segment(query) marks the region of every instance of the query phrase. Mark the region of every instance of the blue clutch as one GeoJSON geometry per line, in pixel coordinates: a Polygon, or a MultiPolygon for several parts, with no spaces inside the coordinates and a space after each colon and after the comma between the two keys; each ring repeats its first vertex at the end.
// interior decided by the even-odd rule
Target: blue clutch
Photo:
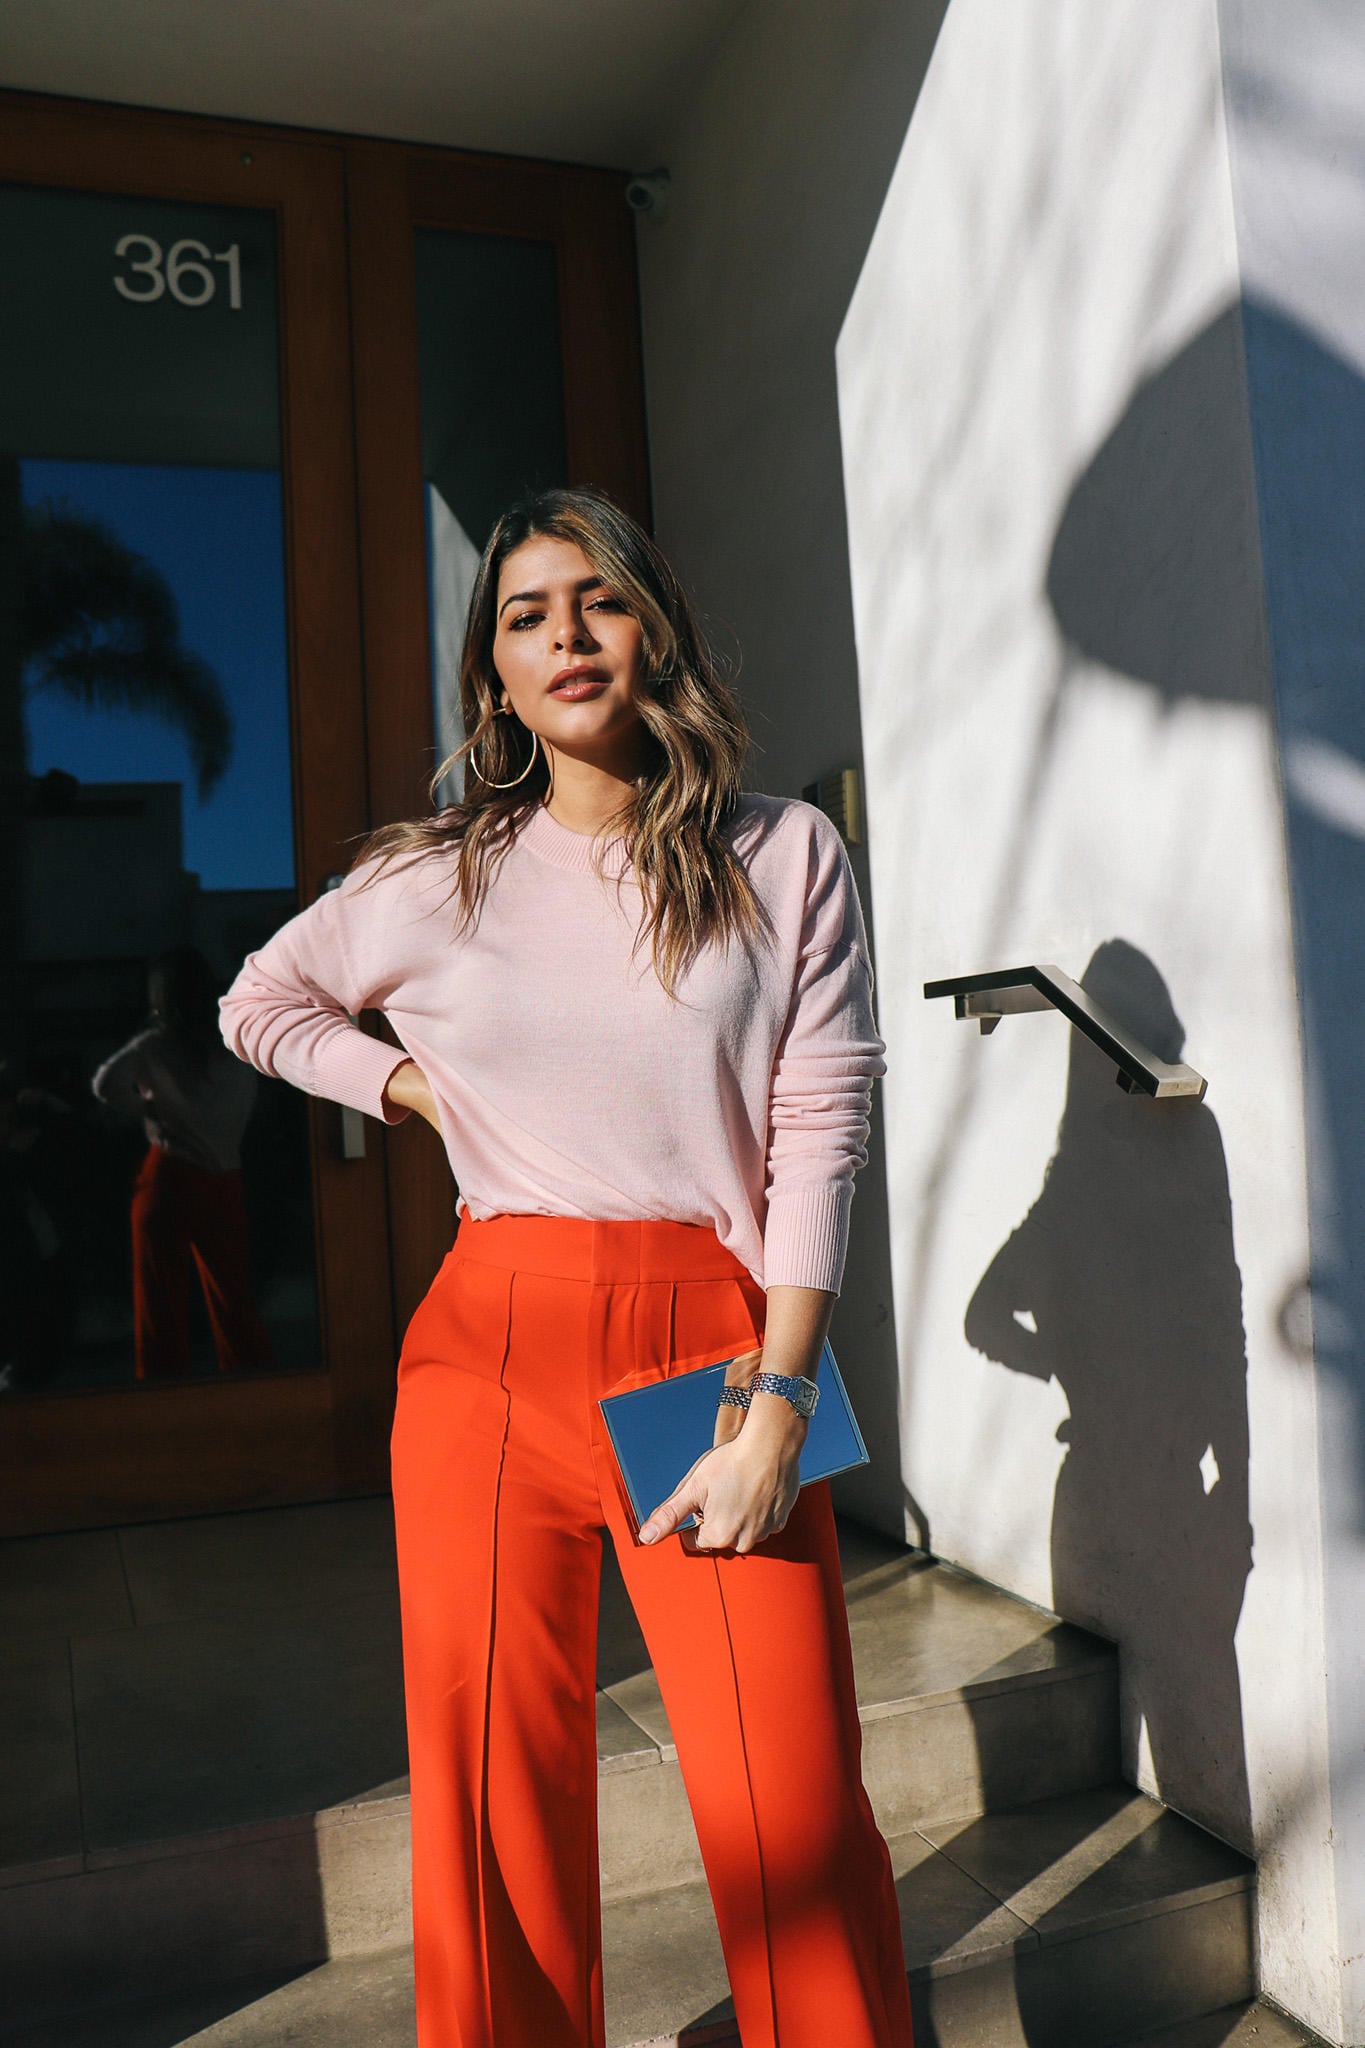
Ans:
{"type": "MultiPolygon", "coordinates": [[[[712,1447],[720,1393],[725,1383],[727,1359],[598,1401],[622,1477],[637,1536],[641,1524],[672,1493],[699,1457],[712,1447]]],[[[799,1458],[801,1486],[868,1463],[868,1453],[831,1348],[826,1339],[815,1378],[821,1393],[799,1458]]],[[[680,1527],[696,1527],[696,1517],[690,1515],[680,1527]]]]}

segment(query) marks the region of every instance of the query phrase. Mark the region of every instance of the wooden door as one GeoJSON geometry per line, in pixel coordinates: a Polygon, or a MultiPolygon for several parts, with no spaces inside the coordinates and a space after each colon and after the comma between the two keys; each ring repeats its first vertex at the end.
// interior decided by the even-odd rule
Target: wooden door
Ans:
{"type": "Polygon", "coordinates": [[[240,1147],[251,1255],[246,1279],[231,1241],[242,1223],[224,1175],[203,1168],[139,1192],[147,1126],[89,1091],[93,1071],[142,1035],[154,962],[176,986],[179,1059],[201,1028],[207,970],[219,987],[247,950],[322,886],[368,821],[349,355],[344,156],[339,146],[214,123],[5,95],[0,143],[7,309],[0,376],[0,470],[6,565],[0,667],[4,744],[6,1257],[0,1436],[0,1527],[9,1533],[334,1495],[381,1483],[394,1342],[383,1159],[378,1145],[348,1145],[340,1112],[263,1082],[240,1147]],[[226,1279],[213,1327],[188,1217],[226,1279]],[[134,1268],[143,1278],[141,1322],[134,1311],[134,1268]]]}
{"type": "Polygon", "coordinates": [[[0,1277],[0,1534],[375,1492],[386,1485],[397,1341],[454,1230],[454,1190],[440,1149],[416,1119],[393,1131],[263,1081],[241,1136],[236,1208],[218,1169],[146,1175],[151,1125],[123,1088],[156,991],[162,1041],[169,990],[198,997],[347,864],[354,836],[376,821],[416,813],[448,730],[460,578],[500,500],[533,482],[598,482],[648,516],[632,229],[619,175],[0,92],[0,226],[9,304],[0,350],[0,1277]],[[245,1215],[250,1261],[217,1258],[245,1215]]]}

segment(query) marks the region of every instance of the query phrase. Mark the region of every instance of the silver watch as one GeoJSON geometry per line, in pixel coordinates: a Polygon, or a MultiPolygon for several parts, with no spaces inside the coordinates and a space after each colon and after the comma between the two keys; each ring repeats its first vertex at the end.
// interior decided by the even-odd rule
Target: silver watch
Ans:
{"type": "Polygon", "coordinates": [[[799,1415],[808,1418],[813,1414],[819,1398],[819,1388],[814,1380],[803,1376],[791,1376],[759,1370],[750,1381],[748,1391],[752,1394],[762,1392],[777,1394],[789,1402],[799,1415]]]}
{"type": "Polygon", "coordinates": [[[754,1375],[745,1387],[724,1386],[719,1397],[720,1405],[737,1406],[748,1409],[753,1394],[759,1392],[774,1393],[787,1400],[801,1416],[808,1418],[813,1414],[819,1397],[819,1389],[815,1381],[803,1376],[793,1376],[761,1371],[754,1375]]]}

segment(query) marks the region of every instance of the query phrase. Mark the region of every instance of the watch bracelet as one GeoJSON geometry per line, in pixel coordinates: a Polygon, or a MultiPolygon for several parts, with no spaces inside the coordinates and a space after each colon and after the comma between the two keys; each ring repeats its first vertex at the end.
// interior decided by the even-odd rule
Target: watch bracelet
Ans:
{"type": "MultiPolygon", "coordinates": [[[[761,1368],[757,1368],[751,1378],[750,1384],[742,1386],[728,1384],[722,1388],[718,1398],[718,1405],[738,1407],[746,1411],[751,1407],[754,1381],[767,1377],[794,1380],[816,1388],[812,1398],[812,1407],[818,1396],[818,1386],[805,1375],[792,1375],[767,1373],[761,1368]]],[[[780,1398],[789,1398],[784,1394],[780,1398]]]]}

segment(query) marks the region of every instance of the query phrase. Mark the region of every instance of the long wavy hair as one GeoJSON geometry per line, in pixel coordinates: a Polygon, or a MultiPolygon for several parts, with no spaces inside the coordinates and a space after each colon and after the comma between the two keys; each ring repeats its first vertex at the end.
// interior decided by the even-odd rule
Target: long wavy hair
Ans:
{"type": "Polygon", "coordinates": [[[423,819],[391,824],[367,835],[353,865],[378,857],[377,876],[387,864],[457,845],[456,890],[463,910],[460,929],[474,919],[497,868],[551,786],[547,753],[510,708],[498,714],[500,683],[493,660],[500,572],[507,557],[532,537],[549,536],[578,545],[594,573],[641,622],[643,646],[636,702],[647,737],[645,764],[630,795],[602,828],[593,862],[600,878],[606,840],[620,836],[644,905],[635,950],[648,938],[655,975],[672,998],[680,977],[706,947],[771,936],[771,922],[725,832],[738,806],[751,735],[739,698],[717,665],[679,578],[651,536],[603,491],[584,487],[541,491],[519,500],[499,518],[483,551],[471,593],[460,670],[460,695],[466,741],[437,768],[429,789],[435,807],[443,779],[467,757],[464,799],[423,819]],[[516,776],[535,747],[530,771],[509,790],[492,786],[516,776]]]}

